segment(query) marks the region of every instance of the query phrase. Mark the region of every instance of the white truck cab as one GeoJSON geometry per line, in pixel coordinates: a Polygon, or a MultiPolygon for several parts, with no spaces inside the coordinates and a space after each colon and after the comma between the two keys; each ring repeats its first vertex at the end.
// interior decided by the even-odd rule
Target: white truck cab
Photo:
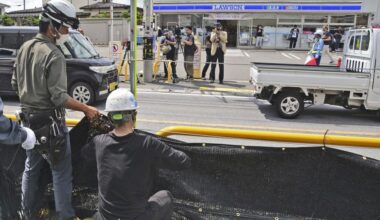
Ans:
{"type": "Polygon", "coordinates": [[[280,117],[287,118],[296,118],[304,109],[305,103],[316,104],[325,104],[338,105],[347,108],[363,108],[369,110],[380,111],[380,29],[374,29],[369,28],[363,29],[350,30],[347,36],[341,67],[329,66],[313,66],[265,63],[253,63],[250,73],[251,77],[251,81],[255,88],[257,98],[267,100],[274,105],[280,117]]]}

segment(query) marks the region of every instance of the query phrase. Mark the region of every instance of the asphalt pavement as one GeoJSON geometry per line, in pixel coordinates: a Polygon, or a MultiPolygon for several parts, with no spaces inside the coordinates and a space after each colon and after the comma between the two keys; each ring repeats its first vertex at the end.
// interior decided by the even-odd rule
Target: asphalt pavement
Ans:
{"type": "MultiPolygon", "coordinates": [[[[251,62],[303,63],[307,53],[303,51],[283,51],[251,50],[229,49],[225,58],[226,62],[226,79],[224,85],[211,84],[207,81],[197,80],[190,82],[182,81],[176,84],[158,82],[138,85],[138,102],[140,106],[138,113],[138,128],[154,133],[167,126],[194,126],[273,131],[296,132],[324,134],[328,129],[331,134],[376,137],[380,137],[380,122],[373,111],[349,110],[340,107],[325,105],[307,107],[304,113],[299,118],[292,120],[280,119],[273,108],[267,101],[258,100],[253,97],[253,91],[248,81],[249,77],[249,67],[251,62]]],[[[191,142],[214,142],[218,143],[285,147],[312,146],[303,144],[296,144],[274,143],[269,142],[223,139],[214,139],[203,137],[194,137],[174,136],[180,139],[191,142]]],[[[351,151],[374,158],[380,159],[380,150],[360,148],[350,148],[351,151]]],[[[5,113],[14,113],[19,107],[18,101],[14,98],[5,98],[5,113]]],[[[82,113],[68,110],[68,117],[79,119],[83,117],[82,113]]],[[[97,48],[103,56],[107,56],[108,48],[97,48]]],[[[180,77],[185,77],[183,69],[179,63],[178,72],[180,77]]],[[[104,110],[104,102],[94,104],[100,110],[104,110]]],[[[119,84],[123,87],[129,88],[129,84],[127,82],[119,84]]],[[[139,64],[139,71],[142,71],[142,64],[139,64]]],[[[327,60],[322,58],[322,62],[326,64],[327,60]]],[[[337,52],[334,57],[341,56],[337,52]]]]}

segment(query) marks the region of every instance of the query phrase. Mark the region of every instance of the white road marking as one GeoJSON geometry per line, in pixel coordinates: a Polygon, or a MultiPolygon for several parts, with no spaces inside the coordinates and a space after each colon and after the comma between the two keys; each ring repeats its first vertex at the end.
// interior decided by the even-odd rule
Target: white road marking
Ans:
{"type": "Polygon", "coordinates": [[[289,55],[297,59],[297,60],[301,60],[301,58],[291,53],[287,54],[289,55]]]}
{"type": "Polygon", "coordinates": [[[245,56],[250,57],[250,56],[247,52],[243,52],[245,56]]]}
{"type": "Polygon", "coordinates": [[[239,96],[227,95],[217,94],[219,93],[211,94],[207,94],[198,92],[196,93],[169,93],[166,91],[140,91],[142,90],[138,91],[138,94],[144,94],[157,95],[161,95],[164,93],[165,95],[176,96],[188,96],[207,97],[212,97],[227,98],[243,100],[254,100],[254,97],[250,96],[239,96]]]}
{"type": "Polygon", "coordinates": [[[226,56],[233,57],[237,57],[244,56],[243,52],[239,49],[227,49],[227,51],[225,55],[226,56]]]}
{"type": "Polygon", "coordinates": [[[294,58],[284,53],[281,53],[282,56],[283,54],[283,56],[292,60],[294,59],[294,58]]]}

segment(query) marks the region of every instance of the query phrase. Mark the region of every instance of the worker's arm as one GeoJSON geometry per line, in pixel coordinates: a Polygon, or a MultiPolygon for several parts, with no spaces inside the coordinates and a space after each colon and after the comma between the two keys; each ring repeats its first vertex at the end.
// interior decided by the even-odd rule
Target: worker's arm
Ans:
{"type": "Polygon", "coordinates": [[[3,115],[3,103],[0,97],[0,144],[13,145],[17,145],[22,143],[26,140],[27,136],[27,135],[26,131],[22,129],[19,125],[7,118],[3,115]]]}
{"type": "Polygon", "coordinates": [[[48,64],[47,79],[47,83],[48,89],[51,95],[51,101],[58,107],[62,106],[66,108],[74,110],[83,112],[88,118],[92,119],[99,114],[97,110],[92,107],[79,102],[70,97],[67,92],[67,79],[66,66],[65,59],[62,54],[54,54],[53,52],[51,58],[48,64]]]}
{"type": "Polygon", "coordinates": [[[80,111],[84,113],[89,119],[92,119],[96,117],[99,113],[97,109],[91,106],[86,105],[75,100],[72,98],[70,97],[65,101],[64,106],[66,108],[71,109],[76,111],[80,111]]]}
{"type": "Polygon", "coordinates": [[[159,166],[163,168],[174,170],[179,170],[189,168],[191,165],[191,160],[189,156],[188,156],[183,152],[176,150],[162,142],[154,138],[149,137],[148,140],[149,144],[148,142],[149,149],[153,149],[155,158],[157,158],[159,162],[159,166]]]}

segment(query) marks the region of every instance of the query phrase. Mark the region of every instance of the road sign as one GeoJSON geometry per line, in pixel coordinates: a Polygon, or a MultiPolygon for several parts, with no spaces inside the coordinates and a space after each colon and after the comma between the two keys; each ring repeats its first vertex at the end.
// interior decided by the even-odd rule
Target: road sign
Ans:
{"type": "Polygon", "coordinates": [[[109,44],[110,57],[116,62],[114,63],[118,63],[120,57],[120,53],[121,54],[123,50],[122,46],[121,41],[111,41],[109,44]]]}

